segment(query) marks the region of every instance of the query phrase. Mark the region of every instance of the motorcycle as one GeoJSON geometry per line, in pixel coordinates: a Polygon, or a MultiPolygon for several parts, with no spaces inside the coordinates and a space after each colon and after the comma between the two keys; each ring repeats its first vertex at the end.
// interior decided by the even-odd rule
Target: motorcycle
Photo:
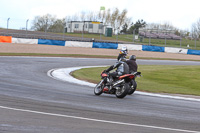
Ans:
{"type": "Polygon", "coordinates": [[[129,84],[130,88],[128,92],[128,95],[132,95],[135,91],[137,87],[137,82],[135,80],[136,77],[140,77],[141,76],[141,72],[133,72],[132,74],[136,76],[129,82],[129,84]]]}
{"type": "Polygon", "coordinates": [[[102,80],[95,86],[94,90],[94,94],[97,95],[101,95],[102,93],[111,94],[115,94],[117,98],[124,98],[130,91],[130,83],[132,79],[135,79],[133,78],[137,75],[131,74],[127,74],[117,77],[114,79],[113,80],[113,85],[110,85],[110,82],[109,73],[106,73],[104,70],[101,74],[101,78],[102,80]]]}

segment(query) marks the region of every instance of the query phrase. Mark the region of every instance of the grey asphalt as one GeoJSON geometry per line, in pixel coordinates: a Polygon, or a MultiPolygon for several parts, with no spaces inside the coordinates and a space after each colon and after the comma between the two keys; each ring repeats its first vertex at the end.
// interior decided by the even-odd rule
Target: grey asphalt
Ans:
{"type": "MultiPolygon", "coordinates": [[[[94,96],[92,87],[78,85],[66,82],[59,81],[47,76],[48,71],[55,68],[63,68],[81,66],[112,65],[116,60],[108,59],[97,59],[75,58],[67,58],[23,57],[0,57],[0,122],[0,133],[103,133],[107,132],[124,133],[174,133],[200,131],[200,104],[199,102],[147,96],[136,94],[128,96],[123,99],[118,99],[113,95],[94,96]],[[3,107],[7,107],[48,113],[60,115],[60,116],[16,110],[2,108],[3,107]],[[88,118],[98,120],[105,120],[104,122],[100,122],[75,118],[64,117],[67,116],[72,116],[88,118]],[[110,123],[105,122],[106,121],[129,123],[133,125],[110,123]]],[[[137,60],[138,64],[187,65],[200,65],[200,62],[176,61],[167,61],[137,60]]]]}

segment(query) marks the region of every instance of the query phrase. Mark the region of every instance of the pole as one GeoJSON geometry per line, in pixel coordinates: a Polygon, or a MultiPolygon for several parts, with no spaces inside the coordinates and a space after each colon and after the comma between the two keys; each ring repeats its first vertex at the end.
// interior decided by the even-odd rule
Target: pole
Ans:
{"type": "Polygon", "coordinates": [[[63,24],[63,39],[64,41],[64,37],[65,29],[65,24],[63,24]]]}
{"type": "Polygon", "coordinates": [[[27,36],[27,28],[28,30],[27,26],[28,28],[28,23],[29,19],[27,19],[26,24],[26,38],[27,36]]]}
{"type": "Polygon", "coordinates": [[[7,29],[8,29],[10,17],[9,19],[8,17],[7,22],[7,29]]]}
{"type": "Polygon", "coordinates": [[[149,46],[151,43],[151,37],[149,37],[149,46]]]}
{"type": "Polygon", "coordinates": [[[118,44],[118,29],[117,31],[116,41],[118,44]]]}
{"type": "Polygon", "coordinates": [[[135,28],[133,31],[133,44],[135,40],[135,28]]]}
{"type": "Polygon", "coordinates": [[[8,33],[8,29],[10,17],[9,19],[8,17],[7,22],[7,35],[8,33]]]}
{"type": "Polygon", "coordinates": [[[82,41],[83,39],[83,33],[84,35],[83,31],[84,33],[84,28],[85,22],[83,23],[82,34],[82,41]]]}
{"type": "Polygon", "coordinates": [[[196,39],[197,39],[195,35],[195,50],[196,48],[196,39]]]}

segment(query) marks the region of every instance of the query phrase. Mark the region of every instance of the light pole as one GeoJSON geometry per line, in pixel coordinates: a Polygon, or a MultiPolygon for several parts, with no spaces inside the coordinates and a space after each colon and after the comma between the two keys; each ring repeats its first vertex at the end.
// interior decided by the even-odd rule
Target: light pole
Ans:
{"type": "Polygon", "coordinates": [[[29,19],[27,19],[26,24],[26,37],[27,35],[27,28],[28,30],[27,26],[28,28],[28,23],[29,19]]]}
{"type": "Polygon", "coordinates": [[[9,19],[8,17],[7,22],[7,35],[8,33],[8,29],[10,17],[9,19]]]}
{"type": "Polygon", "coordinates": [[[8,17],[7,22],[7,29],[8,29],[10,17],[9,19],[8,17]]]}
{"type": "Polygon", "coordinates": [[[27,19],[26,24],[26,30],[27,32],[28,23],[29,19],[27,19]]]}

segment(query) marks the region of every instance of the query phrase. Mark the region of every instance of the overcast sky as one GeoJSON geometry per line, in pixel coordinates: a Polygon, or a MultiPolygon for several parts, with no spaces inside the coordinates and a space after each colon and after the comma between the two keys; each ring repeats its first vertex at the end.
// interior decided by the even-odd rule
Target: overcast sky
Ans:
{"type": "Polygon", "coordinates": [[[117,7],[121,12],[124,8],[128,10],[128,17],[131,17],[133,22],[135,22],[139,19],[143,19],[148,23],[161,23],[168,22],[176,27],[184,30],[191,28],[192,23],[196,22],[200,17],[200,0],[0,0],[1,7],[0,8],[0,27],[7,28],[7,19],[10,18],[9,23],[9,28],[13,28],[18,29],[26,26],[26,20],[29,19],[29,24],[33,20],[35,16],[42,16],[48,13],[54,15],[58,18],[63,18],[67,16],[70,16],[83,11],[87,12],[90,11],[99,11],[101,6],[104,6],[107,10],[108,8],[113,9],[117,7]]]}

